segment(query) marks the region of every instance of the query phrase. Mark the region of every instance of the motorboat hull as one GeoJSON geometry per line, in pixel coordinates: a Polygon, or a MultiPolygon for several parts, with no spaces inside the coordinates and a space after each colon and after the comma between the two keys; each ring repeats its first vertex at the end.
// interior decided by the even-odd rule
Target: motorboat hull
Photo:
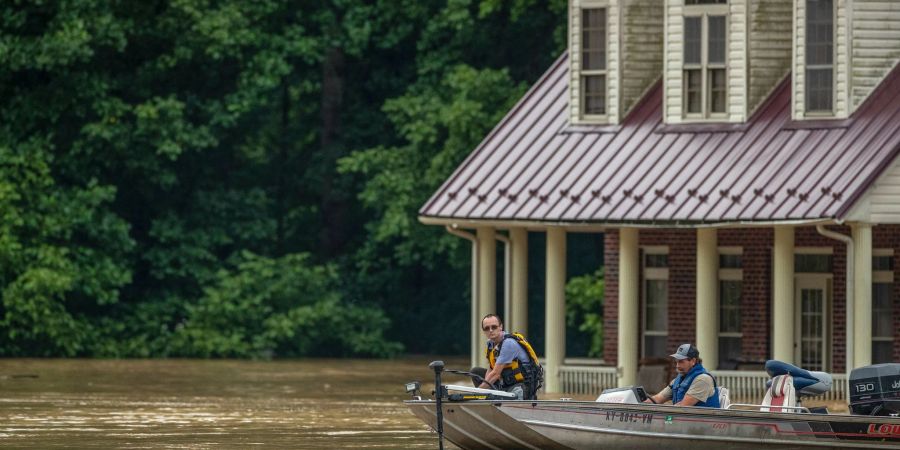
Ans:
{"type": "MultiPolygon", "coordinates": [[[[468,401],[443,403],[444,435],[449,440],[464,449],[501,448],[559,448],[586,449],[590,448],[631,449],[689,448],[693,450],[712,449],[790,449],[849,448],[900,449],[900,418],[715,409],[642,404],[623,404],[565,401],[468,401]]],[[[436,428],[435,401],[407,401],[411,411],[431,427],[436,428]]]]}

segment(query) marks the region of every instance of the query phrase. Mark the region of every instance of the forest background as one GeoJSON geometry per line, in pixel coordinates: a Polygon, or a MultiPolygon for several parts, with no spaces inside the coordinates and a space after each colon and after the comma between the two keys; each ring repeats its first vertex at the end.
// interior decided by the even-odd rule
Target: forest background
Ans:
{"type": "MultiPolygon", "coordinates": [[[[0,356],[205,357],[391,356],[401,352],[461,354],[468,352],[470,243],[416,220],[417,210],[565,48],[566,0],[334,0],[330,1],[218,0],[9,0],[0,9],[0,356]]],[[[597,355],[601,347],[602,235],[576,235],[569,260],[569,355],[597,355]]],[[[540,350],[543,339],[543,241],[540,233],[531,233],[530,336],[540,350]]]]}

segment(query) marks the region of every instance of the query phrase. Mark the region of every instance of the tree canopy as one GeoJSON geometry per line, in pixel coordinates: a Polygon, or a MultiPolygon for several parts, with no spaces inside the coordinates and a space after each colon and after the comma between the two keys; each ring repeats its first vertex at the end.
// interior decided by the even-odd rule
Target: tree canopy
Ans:
{"type": "Polygon", "coordinates": [[[0,6],[0,355],[63,356],[161,356],[254,357],[320,355],[385,356],[401,351],[454,353],[468,348],[468,249],[463,241],[416,222],[416,210],[564,49],[566,1],[502,0],[335,0],[328,2],[213,0],[69,0],[57,2],[12,0],[0,6]],[[422,337],[418,324],[445,317],[446,334],[422,337]]]}

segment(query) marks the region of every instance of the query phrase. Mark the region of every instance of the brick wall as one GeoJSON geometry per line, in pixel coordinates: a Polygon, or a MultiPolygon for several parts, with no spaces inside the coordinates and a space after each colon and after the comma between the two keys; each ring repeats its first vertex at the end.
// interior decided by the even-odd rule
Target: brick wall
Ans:
{"type": "MultiPolygon", "coordinates": [[[[718,246],[738,246],[743,248],[743,276],[741,318],[743,359],[763,361],[771,356],[771,344],[772,252],[775,232],[770,228],[719,229],[718,246]]],[[[639,240],[641,246],[664,245],[669,247],[669,325],[668,346],[672,351],[681,343],[695,340],[695,310],[696,230],[654,230],[641,230],[639,240]]],[[[845,372],[846,293],[845,284],[846,250],[844,243],[819,235],[814,227],[797,227],[795,234],[795,247],[830,247],[833,255],[831,328],[832,372],[845,372]]],[[[612,230],[605,234],[606,285],[604,311],[604,359],[611,364],[616,361],[618,316],[618,231],[612,230]]],[[[873,228],[873,248],[894,248],[894,267],[895,273],[893,314],[894,328],[900,331],[900,225],[882,225],[873,228]]],[[[894,360],[900,360],[900,332],[894,338],[894,360]]],[[[834,226],[830,230],[849,235],[850,228],[834,226]]]]}

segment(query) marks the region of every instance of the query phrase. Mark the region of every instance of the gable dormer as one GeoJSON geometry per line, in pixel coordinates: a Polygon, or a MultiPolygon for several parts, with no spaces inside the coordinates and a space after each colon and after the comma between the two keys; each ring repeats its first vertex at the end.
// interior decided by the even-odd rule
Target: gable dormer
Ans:
{"type": "Polygon", "coordinates": [[[792,116],[795,120],[810,119],[844,119],[855,111],[900,59],[900,2],[871,0],[794,0],[793,69],[794,73],[793,84],[792,116]]]}
{"type": "Polygon", "coordinates": [[[638,101],[658,78],[662,68],[662,47],[663,35],[660,25],[663,19],[661,0],[571,0],[569,12],[569,69],[570,122],[574,124],[617,124],[638,101]]]}
{"type": "Polygon", "coordinates": [[[784,0],[666,0],[665,5],[665,88],[664,121],[668,123],[745,122],[791,68],[791,2],[784,0]]]}

